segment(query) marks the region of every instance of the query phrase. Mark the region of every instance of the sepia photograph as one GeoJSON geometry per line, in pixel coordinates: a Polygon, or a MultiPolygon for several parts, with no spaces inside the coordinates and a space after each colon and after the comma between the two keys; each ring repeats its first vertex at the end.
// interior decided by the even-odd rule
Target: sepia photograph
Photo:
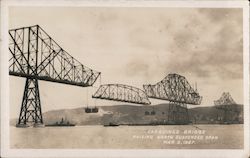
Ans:
{"type": "MultiPolygon", "coordinates": [[[[7,87],[6,99],[1,100],[2,112],[6,114],[1,134],[7,136],[2,139],[7,156],[12,154],[14,158],[18,152],[23,150],[26,156],[34,156],[38,148],[40,153],[47,149],[51,149],[47,156],[52,156],[53,151],[61,151],[70,150],[72,155],[76,155],[75,151],[88,151],[87,155],[95,157],[102,156],[109,157],[120,156],[123,151],[163,151],[164,155],[150,153],[149,157],[164,157],[165,153],[169,153],[173,157],[197,150],[196,158],[200,150],[209,152],[208,157],[219,157],[221,151],[227,152],[224,157],[238,155],[242,158],[247,158],[249,154],[249,93],[249,56],[249,38],[249,12],[248,3],[243,2],[233,3],[219,3],[214,7],[208,2],[190,4],[184,3],[144,3],[132,3],[132,5],[117,3],[113,5],[99,5],[95,4],[79,5],[75,3],[67,3],[63,5],[24,5],[5,5],[7,23],[3,26],[6,48],[0,60],[4,60],[1,73],[5,75],[6,82],[1,81],[1,86],[7,87]],[[105,155],[98,155],[97,149],[104,150],[105,155]],[[108,149],[113,153],[109,155],[108,149]]],[[[121,157],[130,156],[125,154],[121,157]]]]}

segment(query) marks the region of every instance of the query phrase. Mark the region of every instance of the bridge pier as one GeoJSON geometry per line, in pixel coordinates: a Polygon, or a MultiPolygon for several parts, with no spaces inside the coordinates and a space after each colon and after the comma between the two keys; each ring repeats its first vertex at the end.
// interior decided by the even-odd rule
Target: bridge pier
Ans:
{"type": "Polygon", "coordinates": [[[26,80],[23,97],[21,107],[20,113],[19,117],[18,122],[16,125],[16,127],[27,127],[31,126],[38,127],[42,127],[43,125],[43,120],[41,107],[40,96],[39,91],[38,80],[33,78],[27,78],[26,80]]]}
{"type": "Polygon", "coordinates": [[[188,124],[189,122],[189,116],[188,109],[186,104],[178,103],[174,102],[170,102],[169,104],[168,113],[168,123],[171,124],[188,124]]]}

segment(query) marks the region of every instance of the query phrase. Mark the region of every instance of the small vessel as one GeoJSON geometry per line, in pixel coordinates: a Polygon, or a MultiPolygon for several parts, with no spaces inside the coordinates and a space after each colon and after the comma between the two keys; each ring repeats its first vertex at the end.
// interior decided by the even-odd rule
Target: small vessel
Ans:
{"type": "Polygon", "coordinates": [[[99,109],[96,107],[92,108],[94,107],[90,108],[92,107],[86,107],[85,110],[86,113],[98,113],[99,109]]]}
{"type": "Polygon", "coordinates": [[[104,126],[106,127],[113,126],[119,126],[119,124],[113,122],[109,122],[109,124],[105,124],[104,126]]]}
{"type": "Polygon", "coordinates": [[[65,120],[62,118],[60,122],[56,122],[53,124],[49,124],[44,126],[58,126],[56,127],[60,126],[59,127],[71,126],[75,126],[75,124],[73,124],[68,121],[67,122],[65,118],[65,120]]]}
{"type": "Polygon", "coordinates": [[[119,113],[117,117],[117,115],[113,115],[110,119],[110,120],[105,123],[104,122],[104,127],[110,127],[119,126],[120,125],[119,121],[120,115],[119,113]]]}

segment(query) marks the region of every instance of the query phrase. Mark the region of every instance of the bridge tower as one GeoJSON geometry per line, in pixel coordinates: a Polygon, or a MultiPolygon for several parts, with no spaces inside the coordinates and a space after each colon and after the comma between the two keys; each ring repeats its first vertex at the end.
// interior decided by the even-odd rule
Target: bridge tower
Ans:
{"type": "Polygon", "coordinates": [[[27,124],[28,122],[32,122],[35,123],[35,126],[38,126],[43,124],[42,110],[41,107],[40,97],[39,90],[38,81],[37,79],[27,78],[26,80],[24,92],[22,101],[20,113],[17,126],[19,127],[28,126],[27,124]]]}

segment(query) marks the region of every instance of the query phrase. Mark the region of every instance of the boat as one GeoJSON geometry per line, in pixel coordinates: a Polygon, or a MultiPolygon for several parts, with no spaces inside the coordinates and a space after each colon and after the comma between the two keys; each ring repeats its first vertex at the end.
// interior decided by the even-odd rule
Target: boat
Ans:
{"type": "Polygon", "coordinates": [[[115,126],[119,126],[119,124],[111,122],[109,122],[109,124],[104,125],[104,127],[115,126]]]}
{"type": "Polygon", "coordinates": [[[71,126],[75,126],[75,124],[70,123],[70,122],[65,120],[62,118],[60,122],[56,122],[53,124],[48,124],[44,126],[55,126],[60,127],[71,126]]]}
{"type": "Polygon", "coordinates": [[[86,113],[98,113],[99,109],[96,107],[92,108],[90,107],[86,107],[85,110],[86,113]]]}

